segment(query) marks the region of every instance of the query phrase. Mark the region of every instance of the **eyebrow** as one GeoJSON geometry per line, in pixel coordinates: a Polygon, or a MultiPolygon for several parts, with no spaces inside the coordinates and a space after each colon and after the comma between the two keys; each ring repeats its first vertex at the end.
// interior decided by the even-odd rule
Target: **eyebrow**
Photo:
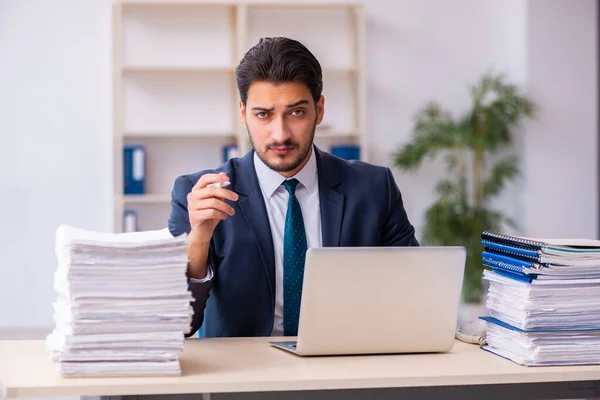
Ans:
{"type": "MultiPolygon", "coordinates": [[[[309,104],[309,100],[303,99],[293,103],[289,104],[286,106],[288,109],[291,108],[296,107],[300,105],[309,104]]],[[[253,112],[254,111],[259,111],[270,112],[274,110],[274,107],[269,108],[261,107],[255,106],[257,107],[252,107],[253,112]]]]}

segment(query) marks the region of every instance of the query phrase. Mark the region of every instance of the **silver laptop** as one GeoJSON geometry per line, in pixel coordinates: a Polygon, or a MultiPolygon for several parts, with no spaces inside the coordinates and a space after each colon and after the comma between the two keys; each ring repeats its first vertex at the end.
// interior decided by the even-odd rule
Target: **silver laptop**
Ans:
{"type": "Polygon", "coordinates": [[[466,257],[465,247],[424,247],[345,247],[309,248],[306,256],[298,335],[294,340],[269,342],[275,347],[304,356],[329,355],[444,352],[453,349],[466,257]]]}

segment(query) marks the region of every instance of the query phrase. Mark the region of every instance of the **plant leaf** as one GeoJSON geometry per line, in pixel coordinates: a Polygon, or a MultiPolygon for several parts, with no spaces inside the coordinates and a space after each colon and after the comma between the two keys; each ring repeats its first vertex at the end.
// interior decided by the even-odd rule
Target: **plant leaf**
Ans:
{"type": "Polygon", "coordinates": [[[513,141],[513,130],[523,119],[534,117],[536,108],[532,101],[521,92],[517,86],[506,82],[506,77],[502,74],[497,75],[485,74],[471,90],[473,101],[473,107],[471,111],[471,123],[476,133],[470,142],[471,148],[482,148],[490,152],[494,152],[499,148],[509,146],[513,141]]]}
{"type": "Polygon", "coordinates": [[[500,194],[502,190],[505,186],[506,182],[511,180],[518,176],[519,172],[518,165],[518,161],[517,157],[513,155],[514,156],[508,156],[494,164],[488,177],[484,183],[484,197],[486,200],[500,194]]]}
{"type": "Polygon", "coordinates": [[[435,188],[436,193],[441,197],[444,198],[448,198],[453,196],[451,195],[456,195],[458,191],[458,189],[455,183],[449,180],[443,180],[439,182],[438,182],[435,188]]]}
{"type": "Polygon", "coordinates": [[[413,169],[418,167],[425,157],[432,157],[442,150],[455,148],[457,144],[456,135],[457,128],[455,123],[450,115],[442,110],[436,103],[430,103],[417,114],[411,141],[399,149],[394,155],[394,162],[397,167],[405,169],[413,169]]]}

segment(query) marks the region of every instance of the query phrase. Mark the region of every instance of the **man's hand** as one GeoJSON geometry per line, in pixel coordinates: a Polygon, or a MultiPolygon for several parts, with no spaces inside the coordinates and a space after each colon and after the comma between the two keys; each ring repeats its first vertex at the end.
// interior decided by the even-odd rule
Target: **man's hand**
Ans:
{"type": "Polygon", "coordinates": [[[189,276],[193,278],[200,279],[204,278],[207,274],[209,245],[215,228],[220,221],[234,215],[235,211],[225,200],[238,201],[238,195],[232,191],[221,187],[207,186],[212,183],[223,182],[227,182],[230,180],[224,172],[219,174],[207,174],[202,176],[187,197],[188,205],[188,211],[190,222],[191,230],[188,236],[189,240],[188,253],[189,260],[188,269],[189,276]]]}
{"type": "Polygon", "coordinates": [[[215,228],[220,221],[225,219],[229,216],[233,216],[235,212],[233,208],[223,200],[237,201],[238,195],[230,190],[224,188],[207,186],[212,183],[230,181],[225,173],[218,174],[206,174],[201,177],[187,197],[188,205],[188,212],[191,226],[190,239],[192,242],[203,243],[209,243],[212,237],[215,228]]]}

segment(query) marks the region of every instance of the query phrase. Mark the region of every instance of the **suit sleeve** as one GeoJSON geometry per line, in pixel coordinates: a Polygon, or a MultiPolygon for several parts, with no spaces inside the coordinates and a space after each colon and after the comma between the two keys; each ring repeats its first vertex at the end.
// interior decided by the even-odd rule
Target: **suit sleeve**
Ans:
{"type": "Polygon", "coordinates": [[[419,243],[415,236],[415,230],[409,220],[404,207],[401,194],[390,169],[386,167],[386,176],[388,199],[388,213],[384,225],[382,236],[382,246],[419,246],[419,243]]]}
{"type": "MultiPolygon", "coordinates": [[[[175,181],[171,196],[171,211],[168,223],[168,228],[172,235],[176,236],[184,233],[188,234],[191,230],[187,208],[187,196],[193,186],[192,182],[185,176],[180,176],[175,181]]],[[[212,279],[199,280],[193,280],[188,277],[188,287],[195,301],[191,302],[194,313],[192,320],[190,332],[186,334],[186,338],[194,335],[202,325],[204,317],[204,311],[212,285],[212,279]]],[[[211,256],[213,254],[212,243],[209,252],[209,269],[214,272],[211,256]]]]}

